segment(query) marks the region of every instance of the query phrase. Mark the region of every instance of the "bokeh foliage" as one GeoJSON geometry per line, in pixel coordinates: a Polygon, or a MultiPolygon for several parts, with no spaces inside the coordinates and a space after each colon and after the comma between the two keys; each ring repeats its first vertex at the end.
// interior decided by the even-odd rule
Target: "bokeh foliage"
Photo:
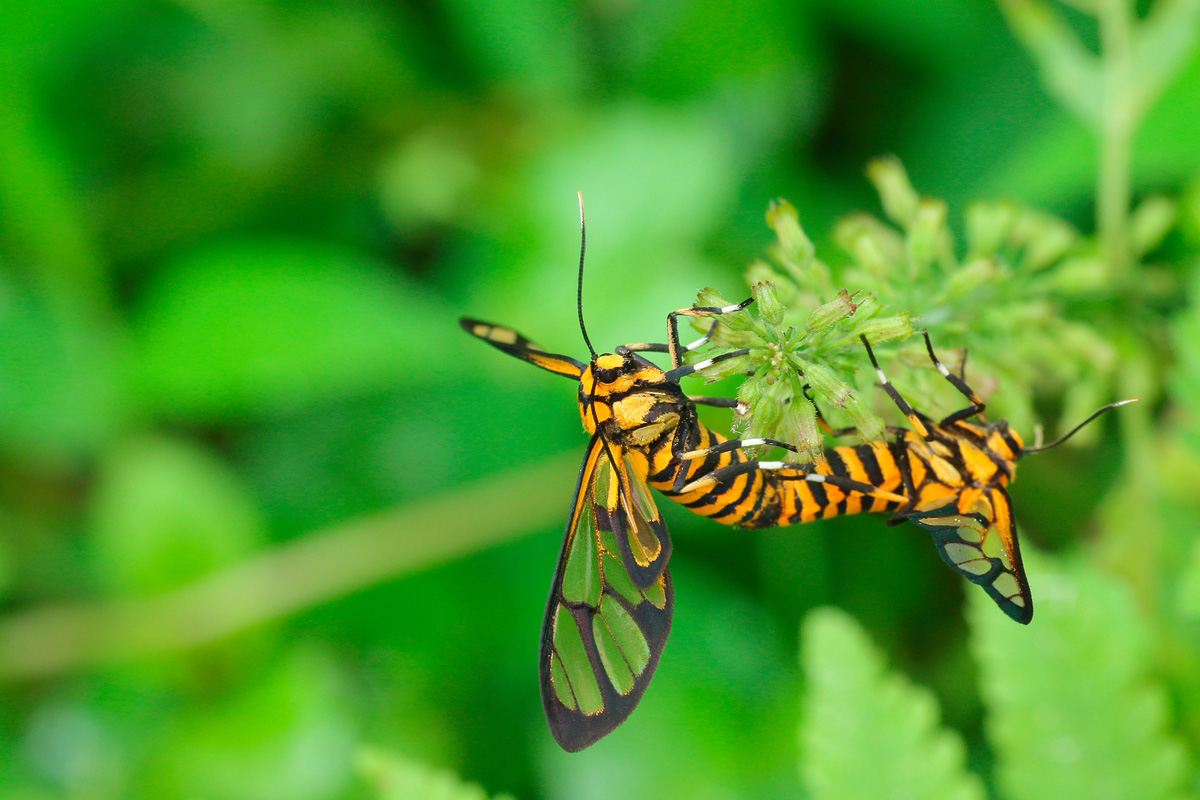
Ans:
{"type": "MultiPolygon", "coordinates": [[[[754,2],[288,2],[0,2],[0,787],[2,798],[632,797],[833,797],[910,790],[932,797],[1095,797],[1097,779],[1116,797],[1194,796],[1200,748],[1200,421],[1200,159],[1200,61],[1194,0],[1160,0],[1136,12],[1125,2],[754,2]],[[536,687],[536,635],[582,442],[571,387],[463,337],[454,319],[464,313],[512,325],[553,350],[581,354],[573,302],[577,188],[587,197],[590,241],[584,308],[597,345],[661,339],[665,316],[710,285],[731,299],[777,251],[762,215],[772,197],[787,197],[830,278],[789,298],[802,320],[842,289],[874,292],[881,318],[906,312],[950,353],[967,346],[969,378],[1029,439],[1035,420],[1055,431],[1107,398],[1142,396],[1094,429],[1092,441],[1023,462],[1013,495],[1030,559],[1039,616],[1024,630],[967,594],[917,531],[860,518],[751,535],[663,508],[675,539],[676,625],[655,683],[627,726],[582,755],[558,753],[544,728],[536,687]],[[938,270],[862,272],[865,244],[958,241],[938,270]],[[1011,283],[994,279],[1035,257],[1017,241],[980,235],[1021,218],[1064,244],[1011,283]],[[896,153],[916,192],[887,171],[862,169],[881,153],[896,153]]],[[[915,346],[879,347],[893,381],[931,412],[957,405],[915,346]]],[[[819,361],[853,384],[868,412],[894,424],[852,345],[819,361]]]]}

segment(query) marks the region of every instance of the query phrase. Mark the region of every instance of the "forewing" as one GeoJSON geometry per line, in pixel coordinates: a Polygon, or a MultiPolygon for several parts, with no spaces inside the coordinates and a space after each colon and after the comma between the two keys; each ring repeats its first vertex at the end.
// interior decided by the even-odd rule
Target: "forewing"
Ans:
{"type": "Polygon", "coordinates": [[[614,528],[635,526],[636,522],[627,518],[625,508],[635,508],[640,501],[612,496],[622,492],[618,474],[621,453],[595,434],[584,461],[543,624],[540,652],[539,675],[543,704],[551,732],[565,751],[578,751],[600,739],[624,721],[638,703],[655,670],[670,629],[673,593],[664,558],[659,573],[645,586],[636,585],[620,556],[614,528]]]}
{"type": "Polygon", "coordinates": [[[934,543],[944,561],[967,579],[981,586],[1003,611],[1019,623],[1027,624],[1032,620],[1033,606],[1021,557],[1013,519],[1011,501],[1003,489],[994,488],[985,490],[966,490],[941,507],[917,511],[906,516],[909,520],[931,532],[934,543]]]}
{"type": "Polygon", "coordinates": [[[541,347],[512,329],[469,318],[461,318],[459,322],[463,330],[508,354],[526,361],[553,373],[578,380],[582,374],[584,364],[568,356],[546,352],[541,347]]]}

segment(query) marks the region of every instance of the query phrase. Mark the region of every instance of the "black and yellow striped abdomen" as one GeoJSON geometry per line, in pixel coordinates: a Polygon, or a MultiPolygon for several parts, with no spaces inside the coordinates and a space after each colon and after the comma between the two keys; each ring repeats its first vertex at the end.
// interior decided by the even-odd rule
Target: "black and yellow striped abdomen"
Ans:
{"type": "Polygon", "coordinates": [[[881,441],[825,449],[824,463],[802,468],[770,471],[752,468],[756,464],[739,449],[707,453],[704,457],[686,461],[679,457],[687,452],[708,451],[728,440],[700,423],[692,408],[681,414],[676,429],[654,441],[646,450],[647,482],[664,493],[667,497],[694,512],[722,524],[751,528],[764,528],[802,523],[863,512],[880,513],[896,511],[903,503],[844,490],[831,484],[808,481],[804,476],[816,474],[849,479],[894,494],[904,495],[904,449],[893,442],[881,441]],[[734,472],[729,478],[717,477],[697,489],[680,489],[706,476],[718,476],[723,472],[734,472]],[[737,473],[738,465],[749,467],[746,472],[737,473]]]}
{"type": "Polygon", "coordinates": [[[949,432],[933,427],[935,438],[929,442],[911,430],[892,440],[878,440],[856,445],[825,448],[823,462],[790,469],[762,470],[740,449],[710,451],[728,440],[700,423],[693,407],[684,407],[677,416],[677,426],[649,443],[645,451],[647,482],[689,510],[723,524],[757,529],[797,524],[859,513],[894,513],[935,505],[970,488],[1007,485],[1015,470],[1015,456],[1021,445],[1015,434],[1005,429],[999,442],[987,441],[988,432],[969,425],[949,432]],[[833,477],[872,487],[882,494],[873,496],[826,482],[808,480],[813,475],[833,477]],[[681,455],[692,452],[705,452],[704,457],[685,460],[681,455]],[[698,481],[701,485],[694,489],[687,486],[698,481]]]}

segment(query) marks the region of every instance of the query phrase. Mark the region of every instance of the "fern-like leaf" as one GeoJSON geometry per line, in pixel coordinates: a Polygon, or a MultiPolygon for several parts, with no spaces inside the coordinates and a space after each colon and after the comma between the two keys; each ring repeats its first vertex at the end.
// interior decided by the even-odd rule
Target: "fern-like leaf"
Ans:
{"type": "MultiPolygon", "coordinates": [[[[489,795],[477,785],[465,782],[449,771],[436,769],[391,753],[372,748],[364,748],[358,755],[358,771],[372,788],[372,796],[381,800],[483,800],[489,800],[489,795]]],[[[511,795],[497,795],[493,800],[512,800],[511,795]]]]}
{"type": "Polygon", "coordinates": [[[981,691],[989,708],[988,731],[997,755],[997,778],[1005,800],[1043,800],[1047,798],[1090,798],[1142,800],[1182,799],[1188,768],[1186,751],[1171,730],[1166,692],[1153,676],[1154,655],[1149,623],[1137,612],[1130,594],[1120,582],[1081,557],[1059,560],[1029,552],[1024,562],[1037,593],[1037,616],[1029,627],[1014,626],[988,603],[971,601],[972,644],[981,670],[981,691]]]}
{"type": "Polygon", "coordinates": [[[902,798],[913,800],[981,800],[985,796],[980,780],[965,768],[965,749],[958,734],[940,727],[937,702],[929,690],[912,685],[904,676],[886,670],[884,659],[852,617],[832,609],[819,609],[809,614],[802,632],[802,660],[807,682],[805,716],[801,732],[801,774],[813,799],[902,798]]]}

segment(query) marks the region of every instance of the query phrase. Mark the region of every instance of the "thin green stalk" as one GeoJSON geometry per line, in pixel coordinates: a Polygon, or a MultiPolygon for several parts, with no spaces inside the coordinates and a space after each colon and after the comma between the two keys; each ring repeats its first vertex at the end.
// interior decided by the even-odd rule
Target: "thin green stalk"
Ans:
{"type": "Polygon", "coordinates": [[[1100,0],[1097,4],[1105,98],[1100,129],[1101,147],[1097,193],[1097,218],[1098,234],[1111,276],[1127,271],[1132,263],[1129,236],[1129,213],[1131,202],[1131,156],[1133,135],[1138,122],[1137,102],[1134,83],[1132,30],[1133,11],[1128,0],[1100,0]]]}
{"type": "Polygon", "coordinates": [[[0,617],[0,680],[41,678],[83,668],[202,646],[267,622],[280,619],[390,578],[417,571],[507,541],[562,517],[579,454],[555,457],[475,484],[451,490],[399,510],[379,514],[302,537],[157,597],[40,607],[0,617]]]}

